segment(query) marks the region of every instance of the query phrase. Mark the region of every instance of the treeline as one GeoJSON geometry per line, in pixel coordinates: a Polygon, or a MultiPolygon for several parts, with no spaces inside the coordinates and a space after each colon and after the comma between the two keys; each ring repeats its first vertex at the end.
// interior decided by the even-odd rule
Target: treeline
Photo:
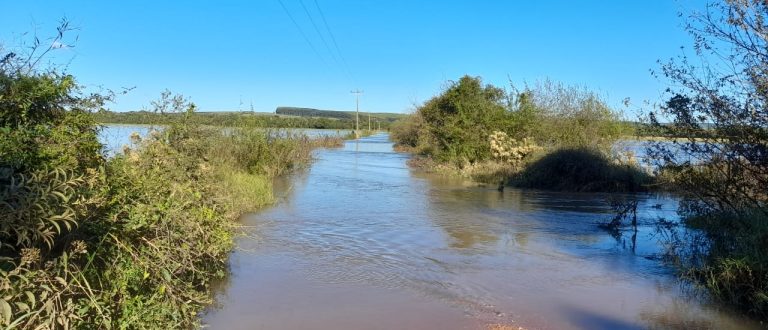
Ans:
{"type": "MultiPolygon", "coordinates": [[[[280,107],[275,114],[251,112],[196,112],[190,115],[157,111],[145,111],[115,112],[103,109],[92,114],[94,118],[98,123],[121,124],[163,125],[177,121],[181,117],[188,116],[185,120],[201,125],[235,127],[287,128],[336,129],[355,129],[355,117],[354,112],[350,112],[280,107]]],[[[405,115],[399,114],[375,113],[371,115],[371,129],[388,129],[392,122],[405,115]]],[[[368,129],[368,113],[360,113],[360,129],[368,129]]]]}
{"type": "Polygon", "coordinates": [[[324,110],[320,110],[311,108],[289,107],[277,107],[275,111],[276,114],[295,116],[312,117],[321,117],[341,119],[354,119],[354,114],[349,112],[340,111],[324,110]]]}
{"type": "MultiPolygon", "coordinates": [[[[343,111],[321,110],[309,108],[287,107],[278,107],[275,112],[276,114],[306,117],[335,118],[345,120],[355,120],[356,112],[352,111],[343,111]]],[[[381,123],[382,127],[389,127],[389,123],[393,122],[405,116],[406,115],[395,113],[377,113],[359,112],[360,123],[367,125],[369,114],[372,121],[376,123],[381,123]]]]}
{"type": "MultiPolygon", "coordinates": [[[[308,117],[301,117],[245,112],[195,112],[185,120],[201,125],[235,127],[290,128],[336,129],[354,129],[354,121],[328,118],[308,117]]],[[[163,125],[177,121],[186,114],[174,113],[163,113],[152,111],[116,112],[104,110],[94,113],[95,120],[100,123],[119,124],[146,124],[163,125]]]]}

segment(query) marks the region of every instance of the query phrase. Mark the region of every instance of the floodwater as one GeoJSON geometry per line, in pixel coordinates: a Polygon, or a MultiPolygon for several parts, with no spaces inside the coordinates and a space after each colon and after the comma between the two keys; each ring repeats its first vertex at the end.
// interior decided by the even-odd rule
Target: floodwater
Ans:
{"type": "Polygon", "coordinates": [[[514,329],[634,329],[656,328],[751,329],[760,326],[692,295],[657,258],[660,248],[653,224],[658,217],[674,218],[676,203],[673,199],[643,195],[623,197],[639,199],[639,228],[634,245],[629,232],[616,239],[595,225],[610,218],[607,195],[554,193],[485,187],[459,180],[419,173],[406,165],[409,155],[394,152],[386,134],[347,142],[343,149],[318,150],[312,169],[277,182],[275,191],[281,200],[272,207],[243,218],[247,233],[238,240],[238,248],[231,256],[231,274],[216,292],[217,304],[203,315],[203,322],[211,329],[514,329]]]}
{"type": "MultiPolygon", "coordinates": [[[[122,152],[124,146],[135,147],[132,143],[130,137],[133,133],[137,133],[142,137],[147,135],[151,130],[164,128],[164,125],[148,125],[126,124],[106,124],[101,127],[98,136],[99,140],[104,146],[104,152],[106,156],[111,157],[122,152]]],[[[280,129],[271,129],[278,133],[283,132],[288,132],[292,134],[304,134],[311,138],[326,136],[344,136],[352,132],[352,130],[321,129],[285,128],[280,129]]]]}

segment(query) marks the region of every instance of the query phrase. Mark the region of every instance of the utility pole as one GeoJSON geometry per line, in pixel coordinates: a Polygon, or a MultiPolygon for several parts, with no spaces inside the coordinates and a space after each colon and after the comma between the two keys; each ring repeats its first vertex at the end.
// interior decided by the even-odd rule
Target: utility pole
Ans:
{"type": "Polygon", "coordinates": [[[368,112],[368,129],[370,132],[371,128],[371,114],[372,113],[368,112]]]}
{"type": "Polygon", "coordinates": [[[359,95],[363,93],[364,92],[358,89],[350,92],[353,94],[355,94],[356,98],[356,109],[355,132],[356,138],[360,138],[359,127],[359,95]]]}

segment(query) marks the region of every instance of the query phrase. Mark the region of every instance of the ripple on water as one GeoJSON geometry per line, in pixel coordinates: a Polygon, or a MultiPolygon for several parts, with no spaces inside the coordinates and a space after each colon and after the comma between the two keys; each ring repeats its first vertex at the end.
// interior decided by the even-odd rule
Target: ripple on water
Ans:
{"type": "Polygon", "coordinates": [[[242,238],[232,258],[232,274],[219,293],[220,307],[207,312],[205,322],[216,329],[354,329],[358,328],[405,329],[476,329],[487,324],[508,324],[539,329],[569,329],[670,327],[694,320],[716,328],[751,328],[755,325],[723,310],[688,298],[665,267],[649,257],[660,251],[653,233],[653,224],[658,217],[674,217],[675,201],[657,196],[624,196],[639,199],[639,229],[634,249],[627,233],[616,240],[595,226],[610,217],[605,194],[566,194],[506,189],[502,194],[494,189],[412,171],[405,165],[408,155],[393,153],[385,134],[348,142],[343,149],[320,150],[311,170],[282,185],[282,203],[244,219],[246,224],[253,225],[259,239],[242,238]]]}

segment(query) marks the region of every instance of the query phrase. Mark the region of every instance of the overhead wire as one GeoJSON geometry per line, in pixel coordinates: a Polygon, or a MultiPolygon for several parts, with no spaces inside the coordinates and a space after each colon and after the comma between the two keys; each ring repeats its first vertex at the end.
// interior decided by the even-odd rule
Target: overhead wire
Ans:
{"type": "Polygon", "coordinates": [[[320,38],[323,44],[328,51],[331,56],[331,57],[337,64],[341,65],[336,58],[333,51],[332,50],[321,32],[318,28],[317,24],[316,24],[314,19],[305,5],[303,1],[304,0],[299,0],[299,2],[305,13],[309,19],[315,31],[320,38]]]}
{"type": "Polygon", "coordinates": [[[289,18],[293,23],[296,28],[297,28],[304,39],[318,58],[325,64],[327,65],[327,62],[325,60],[317,50],[313,43],[310,40],[304,32],[300,25],[299,25],[285,5],[282,0],[277,0],[289,18]]]}
{"type": "Polygon", "coordinates": [[[318,12],[319,13],[326,30],[328,33],[342,63],[347,73],[356,85],[356,80],[350,69],[348,64],[339,47],[335,37],[329,26],[325,16],[317,1],[318,0],[313,0],[318,12]]]}

